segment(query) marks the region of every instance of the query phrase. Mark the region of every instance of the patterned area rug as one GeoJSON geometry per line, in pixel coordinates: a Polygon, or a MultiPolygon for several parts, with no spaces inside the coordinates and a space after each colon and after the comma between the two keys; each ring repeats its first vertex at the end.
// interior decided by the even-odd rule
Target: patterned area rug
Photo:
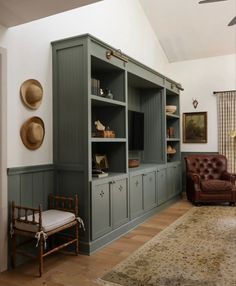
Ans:
{"type": "Polygon", "coordinates": [[[193,208],[171,225],[144,245],[124,261],[119,264],[97,282],[103,285],[144,286],[236,286],[236,207],[220,206],[203,206],[193,208]]]}

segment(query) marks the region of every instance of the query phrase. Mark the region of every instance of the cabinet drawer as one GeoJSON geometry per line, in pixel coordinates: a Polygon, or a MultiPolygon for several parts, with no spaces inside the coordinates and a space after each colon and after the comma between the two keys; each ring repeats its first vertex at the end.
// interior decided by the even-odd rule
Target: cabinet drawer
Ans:
{"type": "Polygon", "coordinates": [[[138,176],[131,177],[130,180],[130,214],[131,218],[134,218],[140,215],[143,211],[143,192],[142,179],[142,175],[136,175],[138,176]]]}
{"type": "Polygon", "coordinates": [[[122,179],[124,180],[119,180],[114,182],[112,185],[112,214],[113,228],[115,228],[123,224],[128,221],[128,196],[127,179],[122,179]]]}
{"type": "Polygon", "coordinates": [[[101,236],[110,231],[112,227],[111,222],[111,207],[110,209],[111,201],[111,194],[110,190],[109,183],[98,185],[92,188],[92,196],[91,194],[92,200],[92,239],[95,239],[101,236]]]}

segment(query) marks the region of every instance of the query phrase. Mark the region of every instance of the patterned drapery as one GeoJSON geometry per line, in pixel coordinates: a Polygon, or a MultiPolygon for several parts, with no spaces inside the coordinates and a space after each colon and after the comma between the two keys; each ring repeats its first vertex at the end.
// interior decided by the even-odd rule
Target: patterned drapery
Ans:
{"type": "Polygon", "coordinates": [[[218,135],[219,153],[225,155],[228,160],[228,168],[229,172],[236,173],[236,135],[235,137],[236,131],[236,91],[229,91],[225,92],[221,92],[217,93],[217,98],[218,120],[218,135]]]}

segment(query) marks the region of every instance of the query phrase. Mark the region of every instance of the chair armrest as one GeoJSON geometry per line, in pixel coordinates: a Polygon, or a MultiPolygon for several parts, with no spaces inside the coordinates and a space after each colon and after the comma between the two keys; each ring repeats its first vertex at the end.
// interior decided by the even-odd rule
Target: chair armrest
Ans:
{"type": "Polygon", "coordinates": [[[222,174],[221,178],[224,180],[230,181],[232,184],[235,184],[236,180],[236,174],[230,173],[226,171],[225,170],[222,174]]]}
{"type": "Polygon", "coordinates": [[[188,179],[192,180],[194,184],[198,184],[199,186],[200,182],[200,175],[196,173],[188,172],[187,175],[188,179]]]}

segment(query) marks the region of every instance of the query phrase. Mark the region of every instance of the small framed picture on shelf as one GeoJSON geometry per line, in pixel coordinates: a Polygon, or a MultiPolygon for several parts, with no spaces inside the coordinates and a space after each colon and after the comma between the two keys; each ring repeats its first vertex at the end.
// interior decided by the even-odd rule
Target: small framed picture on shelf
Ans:
{"type": "Polygon", "coordinates": [[[109,167],[107,157],[105,154],[101,155],[99,154],[95,154],[94,157],[94,161],[97,169],[104,171],[107,171],[109,167]]]}
{"type": "Polygon", "coordinates": [[[183,113],[183,143],[207,143],[207,112],[192,112],[190,113],[183,113]]]}

